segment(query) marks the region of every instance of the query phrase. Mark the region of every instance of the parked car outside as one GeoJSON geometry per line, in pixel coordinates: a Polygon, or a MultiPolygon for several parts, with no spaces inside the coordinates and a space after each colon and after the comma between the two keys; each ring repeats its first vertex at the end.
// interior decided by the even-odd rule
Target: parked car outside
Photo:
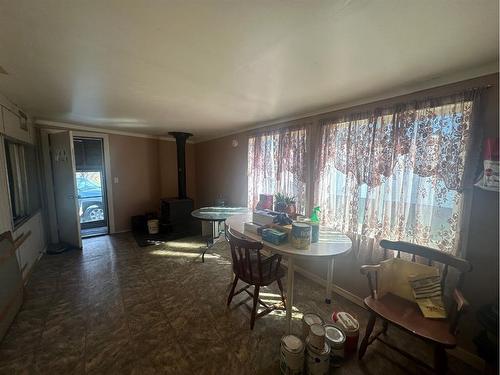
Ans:
{"type": "Polygon", "coordinates": [[[80,221],[82,223],[105,220],[102,192],[101,186],[95,182],[83,176],[77,176],[76,181],[77,185],[80,221]]]}

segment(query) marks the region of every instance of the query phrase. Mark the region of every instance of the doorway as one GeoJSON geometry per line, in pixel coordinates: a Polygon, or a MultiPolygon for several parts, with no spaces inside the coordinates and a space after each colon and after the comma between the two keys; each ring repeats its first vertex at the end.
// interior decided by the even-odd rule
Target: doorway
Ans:
{"type": "Polygon", "coordinates": [[[74,137],[75,167],[75,176],[78,206],[78,211],[82,237],[87,237],[99,235],[104,235],[109,233],[109,227],[108,212],[106,192],[106,178],[104,156],[104,147],[102,138],[81,137],[74,137]]]}

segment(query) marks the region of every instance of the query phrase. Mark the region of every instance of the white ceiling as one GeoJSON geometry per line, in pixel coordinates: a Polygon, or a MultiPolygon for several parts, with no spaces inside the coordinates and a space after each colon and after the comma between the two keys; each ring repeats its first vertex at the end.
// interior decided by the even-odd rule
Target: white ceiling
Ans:
{"type": "Polygon", "coordinates": [[[0,91],[36,118],[161,136],[169,131],[190,131],[200,139],[232,132],[266,122],[379,95],[450,77],[469,78],[468,75],[498,71],[498,0],[428,0],[252,1],[198,1],[76,0],[72,1],[26,0],[0,0],[0,64],[9,74],[0,76],[0,91]]]}

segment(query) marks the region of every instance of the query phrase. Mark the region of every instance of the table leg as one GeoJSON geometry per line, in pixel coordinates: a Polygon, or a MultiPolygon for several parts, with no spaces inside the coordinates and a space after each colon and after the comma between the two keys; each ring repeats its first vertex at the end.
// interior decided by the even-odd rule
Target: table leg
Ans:
{"type": "Polygon", "coordinates": [[[332,295],[333,279],[334,259],[334,257],[331,257],[331,259],[328,265],[327,276],[326,295],[325,299],[325,303],[330,304],[331,302],[332,295]]]}
{"type": "Polygon", "coordinates": [[[286,307],[287,331],[289,335],[291,332],[291,323],[293,303],[294,278],[294,262],[293,257],[288,257],[287,262],[288,262],[287,267],[288,267],[287,274],[286,307]]]}
{"type": "Polygon", "coordinates": [[[214,245],[215,239],[216,238],[214,234],[216,229],[214,221],[210,221],[211,227],[211,232],[210,237],[206,239],[207,244],[205,248],[202,252],[202,261],[204,264],[204,257],[207,251],[214,245]]]}

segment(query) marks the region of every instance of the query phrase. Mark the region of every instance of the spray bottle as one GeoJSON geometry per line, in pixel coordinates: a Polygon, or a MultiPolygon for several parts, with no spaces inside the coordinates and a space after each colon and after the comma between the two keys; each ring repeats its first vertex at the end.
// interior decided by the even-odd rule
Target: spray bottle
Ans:
{"type": "Polygon", "coordinates": [[[311,234],[311,242],[314,243],[319,241],[319,222],[320,222],[318,213],[321,211],[319,206],[315,206],[317,207],[314,207],[310,218],[311,220],[312,233],[311,234]]]}

